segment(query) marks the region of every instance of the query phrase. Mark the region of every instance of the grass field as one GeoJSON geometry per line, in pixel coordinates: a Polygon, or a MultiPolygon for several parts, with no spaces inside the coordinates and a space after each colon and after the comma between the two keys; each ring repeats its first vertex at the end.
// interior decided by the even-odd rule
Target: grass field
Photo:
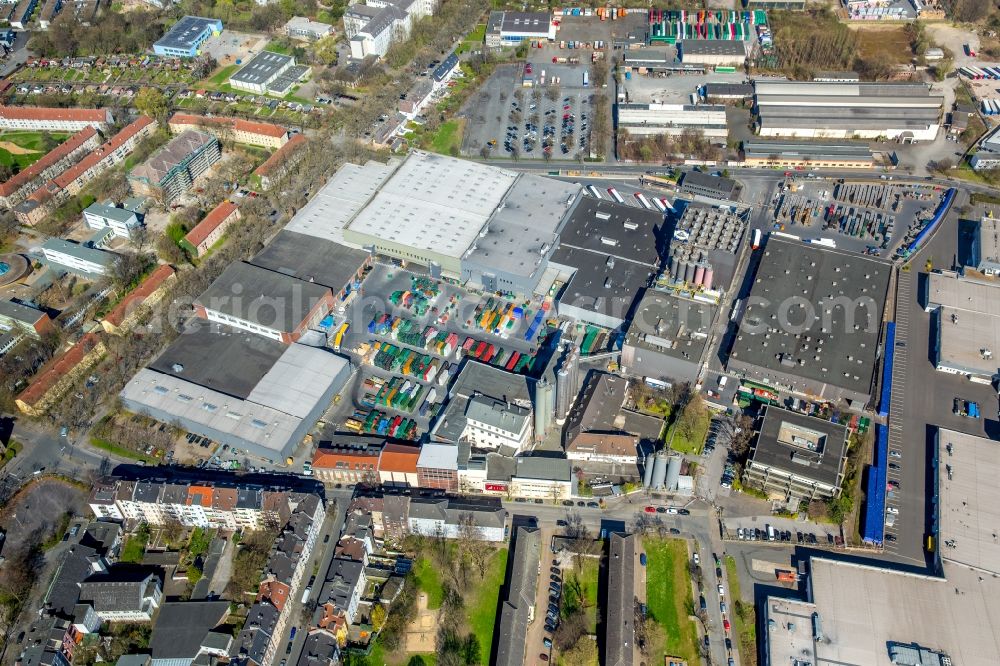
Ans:
{"type": "Polygon", "coordinates": [[[909,37],[907,36],[905,27],[901,25],[887,25],[885,26],[863,26],[856,30],[859,42],[859,54],[866,58],[876,58],[892,64],[902,64],[910,62],[912,55],[909,37]]]}
{"type": "Polygon", "coordinates": [[[676,421],[671,425],[666,434],[665,441],[669,443],[671,449],[686,454],[696,454],[700,453],[704,445],[711,419],[711,413],[706,413],[699,422],[693,432],[690,438],[683,437],[679,432],[675,432],[676,428],[676,421]]]}
{"type": "Polygon", "coordinates": [[[430,145],[430,149],[435,152],[446,155],[451,154],[452,149],[460,150],[463,136],[465,119],[459,118],[455,118],[442,123],[437,132],[431,140],[430,145]]]}
{"type": "MultiPolygon", "coordinates": [[[[643,543],[647,557],[647,606],[651,617],[662,626],[666,638],[664,646],[666,653],[684,658],[690,665],[700,662],[695,623],[691,619],[693,608],[690,574],[688,568],[688,553],[686,541],[679,539],[666,539],[646,538],[643,543]]],[[[650,660],[655,663],[662,657],[658,654],[650,660]]]]}
{"type": "Polygon", "coordinates": [[[443,588],[439,573],[427,557],[423,557],[414,564],[413,573],[418,588],[428,596],[428,609],[434,609],[440,608],[443,598],[443,588]]]}
{"type": "Polygon", "coordinates": [[[494,632],[497,622],[496,611],[500,590],[504,583],[508,553],[507,549],[500,549],[492,558],[489,569],[483,579],[474,585],[474,589],[467,597],[470,601],[468,607],[468,616],[469,628],[478,637],[480,648],[480,663],[492,663],[490,651],[494,632]]]}
{"type": "Polygon", "coordinates": [[[122,457],[144,462],[148,464],[155,464],[155,459],[132,450],[121,447],[101,438],[91,437],[90,444],[94,447],[122,457]]]}
{"type": "Polygon", "coordinates": [[[740,586],[735,558],[727,555],[724,559],[731,602],[731,614],[734,632],[740,655],[740,663],[749,666],[756,666],[756,624],[755,609],[753,605],[743,602],[740,593],[740,586]]]}
{"type": "Polygon", "coordinates": [[[561,611],[564,618],[575,613],[577,609],[582,607],[586,622],[587,632],[595,634],[597,626],[597,604],[599,565],[595,558],[582,558],[581,569],[567,572],[561,611]]]}
{"type": "Polygon", "coordinates": [[[0,163],[12,167],[16,165],[19,169],[23,169],[37,161],[49,151],[67,139],[70,134],[21,131],[0,132],[0,143],[9,142],[24,149],[33,152],[22,154],[15,154],[4,148],[0,148],[0,163]]]}
{"type": "Polygon", "coordinates": [[[234,64],[224,67],[207,80],[208,82],[214,85],[219,86],[223,85],[236,71],[240,69],[241,65],[234,64]]]}

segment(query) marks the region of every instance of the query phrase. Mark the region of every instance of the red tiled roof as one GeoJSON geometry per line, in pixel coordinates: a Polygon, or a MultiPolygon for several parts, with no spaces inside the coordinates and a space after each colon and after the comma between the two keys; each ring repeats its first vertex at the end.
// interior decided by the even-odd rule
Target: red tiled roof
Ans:
{"type": "Polygon", "coordinates": [[[231,125],[234,130],[247,132],[275,138],[279,138],[287,134],[287,130],[279,126],[269,123],[258,122],[235,118],[213,117],[176,113],[169,120],[169,125],[231,125]]]}
{"type": "Polygon", "coordinates": [[[275,152],[263,163],[254,171],[254,175],[263,176],[269,172],[278,164],[286,160],[289,155],[303,145],[306,141],[304,135],[300,134],[296,134],[291,139],[275,152]]]}
{"type": "Polygon", "coordinates": [[[191,486],[188,490],[186,505],[198,505],[204,507],[208,507],[212,506],[213,488],[209,486],[191,486]]]}
{"type": "Polygon", "coordinates": [[[36,404],[64,375],[69,374],[100,341],[95,333],[88,333],[67,351],[53,359],[43,371],[38,374],[32,382],[17,398],[19,400],[30,405],[36,404]]]}
{"type": "Polygon", "coordinates": [[[379,471],[385,471],[416,474],[417,470],[417,462],[420,452],[420,447],[417,446],[388,443],[383,449],[379,464],[379,471]]]}
{"type": "Polygon", "coordinates": [[[94,166],[154,121],[147,116],[140,116],[138,119],[118,132],[110,141],[96,148],[78,163],[53,180],[60,188],[64,188],[89,169],[94,166]]]}
{"type": "Polygon", "coordinates": [[[314,454],[312,465],[313,469],[336,469],[340,463],[344,466],[339,469],[359,470],[358,465],[368,464],[373,466],[371,472],[378,465],[379,457],[379,449],[375,448],[354,450],[350,449],[330,449],[318,448],[314,454]]]}
{"type": "Polygon", "coordinates": [[[92,127],[87,127],[75,134],[67,140],[49,152],[37,161],[5,182],[0,185],[0,196],[8,196],[16,191],[34,179],[53,164],[57,162],[78,148],[96,134],[96,130],[92,127]]]}
{"type": "Polygon", "coordinates": [[[7,106],[0,105],[0,117],[4,118],[32,120],[75,121],[107,122],[107,111],[103,109],[89,109],[7,106]]]}
{"type": "Polygon", "coordinates": [[[170,265],[160,265],[148,276],[114,308],[103,319],[116,326],[120,325],[126,317],[139,303],[147,298],[159,288],[176,273],[170,265]]]}
{"type": "Polygon", "coordinates": [[[206,239],[213,232],[231,215],[237,210],[237,206],[229,201],[223,201],[211,211],[192,229],[186,234],[185,238],[191,245],[196,247],[206,239]]]}

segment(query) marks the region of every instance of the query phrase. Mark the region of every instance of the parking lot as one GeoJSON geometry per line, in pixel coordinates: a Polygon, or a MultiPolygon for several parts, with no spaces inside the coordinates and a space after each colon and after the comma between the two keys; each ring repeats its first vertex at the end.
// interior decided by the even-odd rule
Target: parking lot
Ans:
{"type": "Polygon", "coordinates": [[[821,547],[843,547],[843,541],[837,526],[800,521],[793,519],[774,516],[750,516],[723,520],[723,537],[728,540],[743,541],[753,541],[772,544],[794,544],[821,547]]]}
{"type": "Polygon", "coordinates": [[[578,153],[589,154],[589,142],[592,89],[583,85],[582,75],[589,70],[589,62],[582,65],[557,65],[539,62],[499,67],[478,93],[470,98],[463,113],[474,120],[467,127],[461,152],[466,155],[479,155],[485,146],[493,156],[527,159],[573,159],[578,153]],[[535,85],[530,88],[521,87],[525,75],[534,77],[535,85]]]}

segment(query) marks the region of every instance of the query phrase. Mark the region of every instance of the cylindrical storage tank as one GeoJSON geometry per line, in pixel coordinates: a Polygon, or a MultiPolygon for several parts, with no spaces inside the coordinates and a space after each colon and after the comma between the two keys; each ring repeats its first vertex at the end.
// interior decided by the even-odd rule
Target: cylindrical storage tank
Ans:
{"type": "Polygon", "coordinates": [[[655,456],[653,464],[653,474],[651,487],[655,489],[662,489],[665,483],[667,468],[667,456],[662,451],[655,456]]]}
{"type": "Polygon", "coordinates": [[[556,387],[553,382],[549,382],[549,390],[546,396],[547,400],[544,407],[550,415],[549,424],[551,428],[554,413],[555,415],[556,408],[556,387]]]}
{"type": "Polygon", "coordinates": [[[682,456],[675,455],[670,457],[667,468],[665,483],[666,490],[671,491],[677,490],[682,461],[682,456]]]}
{"type": "Polygon", "coordinates": [[[674,257],[671,262],[670,273],[671,279],[676,281],[678,278],[678,271],[681,263],[678,258],[674,257]]]}
{"type": "Polygon", "coordinates": [[[695,268],[694,279],[694,283],[697,287],[702,285],[705,269],[703,264],[697,264],[695,268]]]}
{"type": "Polygon", "coordinates": [[[645,457],[643,484],[644,488],[650,488],[652,482],[655,453],[650,453],[645,457]]]}
{"type": "MultiPolygon", "coordinates": [[[[569,374],[570,389],[575,395],[576,387],[580,386],[579,377],[579,349],[575,346],[570,349],[569,354],[567,358],[566,369],[569,374]]],[[[572,402],[572,397],[569,401],[572,402]]]]}
{"type": "Polygon", "coordinates": [[[695,264],[691,262],[685,262],[684,283],[692,283],[694,279],[695,271],[695,264]]]}
{"type": "Polygon", "coordinates": [[[714,274],[714,269],[709,263],[705,268],[704,276],[703,281],[703,288],[707,290],[711,290],[713,286],[714,274]]]}
{"type": "Polygon", "coordinates": [[[540,440],[544,439],[550,428],[552,417],[552,412],[549,408],[550,401],[549,396],[553,392],[553,388],[547,379],[543,378],[536,386],[536,397],[534,407],[534,421],[535,435],[536,439],[540,440]]]}
{"type": "Polygon", "coordinates": [[[556,406],[555,421],[559,426],[564,424],[569,410],[572,399],[572,393],[570,389],[569,371],[562,369],[557,372],[556,399],[556,406]]]}

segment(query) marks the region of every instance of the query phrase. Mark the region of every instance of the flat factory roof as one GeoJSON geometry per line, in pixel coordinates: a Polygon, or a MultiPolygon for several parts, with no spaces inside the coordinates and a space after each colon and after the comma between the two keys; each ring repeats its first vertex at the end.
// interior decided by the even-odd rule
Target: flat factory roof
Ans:
{"type": "Polygon", "coordinates": [[[362,209],[348,225],[350,231],[373,238],[457,258],[464,254],[517,178],[517,174],[507,170],[421,151],[413,151],[381,187],[367,206],[362,209]]]}
{"type": "Polygon", "coordinates": [[[791,240],[769,236],[730,357],[752,365],[863,393],[870,389],[891,265],[883,260],[791,240]],[[815,318],[807,322],[810,307],[815,318]]]}
{"type": "Polygon", "coordinates": [[[315,283],[329,288],[336,293],[340,292],[354,277],[370,256],[368,252],[351,248],[323,238],[314,237],[285,229],[278,234],[266,247],[248,262],[256,266],[309,283],[315,283]]]}
{"type": "Polygon", "coordinates": [[[399,161],[391,160],[385,164],[370,160],[365,165],[345,164],[287,224],[285,230],[324,239],[344,245],[343,229],[374,195],[378,189],[399,165],[399,161]]]}
{"type": "MultiPolygon", "coordinates": [[[[1000,657],[1000,578],[948,563],[944,564],[944,578],[899,572],[878,567],[814,558],[810,558],[811,607],[816,614],[822,640],[813,640],[811,626],[807,636],[800,636],[808,661],[818,664],[864,664],[868,666],[897,666],[890,658],[890,647],[894,645],[917,645],[947,654],[954,664],[965,666],[993,666],[1000,657]]],[[[787,626],[812,625],[812,613],[776,615],[768,614],[776,623],[767,633],[769,644],[789,639],[787,626]]],[[[787,663],[772,658],[770,663],[787,663]]],[[[768,598],[769,609],[774,599],[768,598]]]]}
{"type": "Polygon", "coordinates": [[[944,306],[939,309],[937,359],[938,364],[951,368],[956,368],[968,373],[991,377],[997,374],[1000,367],[1000,356],[993,358],[994,351],[1000,354],[1000,318],[984,313],[959,310],[944,306]]]}
{"type": "Polygon", "coordinates": [[[931,272],[927,278],[927,304],[932,307],[938,306],[947,307],[960,312],[977,312],[1000,318],[1000,283],[963,276],[950,272],[931,272]]]}
{"type": "Polygon", "coordinates": [[[230,82],[237,82],[250,85],[262,85],[274,78],[278,73],[295,62],[292,56],[264,50],[256,55],[237,72],[230,77],[230,82]]]}
{"type": "Polygon", "coordinates": [[[747,158],[770,158],[773,154],[783,158],[808,157],[812,159],[825,160],[869,160],[873,157],[870,147],[864,143],[832,143],[824,142],[751,140],[744,142],[744,152],[747,158]]]}
{"type": "Polygon", "coordinates": [[[182,49],[190,49],[206,28],[215,28],[221,25],[221,21],[216,19],[192,16],[188,15],[183,17],[168,30],[154,45],[165,48],[182,49]]]}
{"type": "MultiPolygon", "coordinates": [[[[646,291],[636,310],[624,344],[638,349],[696,362],[700,359],[707,344],[711,327],[716,315],[716,305],[679,297],[672,294],[651,289],[646,291]]],[[[642,351],[636,355],[636,366],[641,367],[642,351]]]]}
{"type": "Polygon", "coordinates": [[[679,48],[682,58],[686,55],[719,55],[746,56],[746,45],[743,41],[737,40],[684,40],[679,43],[679,48]]]}
{"type": "Polygon", "coordinates": [[[1000,442],[986,438],[941,428],[937,428],[938,548],[942,559],[996,574],[1000,572],[1000,543],[996,535],[1000,519],[1000,488],[995,481],[1000,473],[1000,442]]]}
{"type": "Polygon", "coordinates": [[[532,275],[542,262],[543,258],[555,245],[567,213],[581,197],[582,188],[578,185],[524,173],[513,185],[486,227],[463,258],[493,267],[497,270],[516,275],[532,275]]]}
{"type": "Polygon", "coordinates": [[[792,474],[834,486],[838,484],[842,461],[846,452],[847,432],[846,426],[769,405],[765,410],[762,426],[750,457],[753,463],[782,470],[792,474]]]}
{"type": "Polygon", "coordinates": [[[328,287],[299,279],[245,262],[236,262],[229,265],[217,279],[197,298],[197,303],[217,312],[285,332],[293,331],[304,321],[320,299],[331,291],[328,287]]]}
{"type": "Polygon", "coordinates": [[[199,321],[197,326],[186,331],[157,358],[149,365],[149,369],[240,399],[245,399],[287,348],[283,343],[262,336],[221,325],[199,321]]]}

